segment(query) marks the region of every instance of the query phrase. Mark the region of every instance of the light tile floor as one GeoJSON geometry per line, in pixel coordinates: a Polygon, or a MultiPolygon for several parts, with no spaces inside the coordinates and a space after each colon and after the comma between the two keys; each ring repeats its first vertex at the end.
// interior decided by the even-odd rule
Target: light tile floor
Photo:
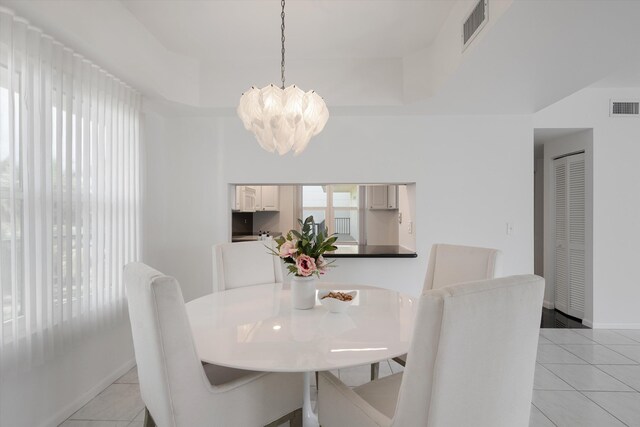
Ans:
{"type": "MultiPolygon", "coordinates": [[[[640,331],[610,330],[541,329],[533,393],[530,427],[560,426],[577,427],[640,426],[640,331]]],[[[60,427],[142,427],[144,404],[140,398],[137,374],[135,367],[103,391],[63,423],[60,427]]],[[[368,382],[370,374],[370,365],[365,365],[333,372],[347,385],[352,387],[368,382]]],[[[402,371],[402,367],[391,360],[380,363],[380,377],[402,371]]],[[[316,393],[314,384],[311,395],[315,399],[316,393]]]]}

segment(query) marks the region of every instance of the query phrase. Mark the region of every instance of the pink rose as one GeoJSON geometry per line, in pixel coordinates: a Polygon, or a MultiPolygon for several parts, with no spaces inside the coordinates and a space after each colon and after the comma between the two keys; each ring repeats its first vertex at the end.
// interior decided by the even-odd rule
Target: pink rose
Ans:
{"type": "Polygon", "coordinates": [[[297,274],[306,277],[312,275],[317,269],[316,264],[314,259],[306,255],[300,255],[296,260],[297,274]]]}
{"type": "Polygon", "coordinates": [[[318,258],[317,263],[317,267],[320,274],[325,274],[328,264],[322,255],[321,254],[318,258]]]}
{"type": "Polygon", "coordinates": [[[298,251],[297,246],[297,242],[288,240],[281,245],[279,252],[279,256],[282,258],[286,258],[294,256],[297,252],[298,251]]]}

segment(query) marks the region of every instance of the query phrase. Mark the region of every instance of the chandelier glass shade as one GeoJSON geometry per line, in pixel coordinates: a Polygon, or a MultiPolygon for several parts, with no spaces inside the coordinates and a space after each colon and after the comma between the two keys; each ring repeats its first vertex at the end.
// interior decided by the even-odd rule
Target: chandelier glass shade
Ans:
{"type": "Polygon", "coordinates": [[[329,117],[329,112],[323,99],[314,91],[305,92],[295,85],[282,89],[272,84],[260,89],[253,87],[242,95],[237,111],[246,129],[254,133],[261,147],[270,152],[278,152],[281,156],[292,150],[296,156],[305,149],[311,138],[322,131],[329,117]]]}
{"type": "Polygon", "coordinates": [[[285,88],[285,44],[285,0],[281,0],[281,44],[281,74],[282,86],[278,87],[272,84],[259,89],[253,86],[241,96],[237,112],[246,129],[254,133],[261,147],[270,152],[278,152],[281,156],[293,150],[294,155],[301,153],[307,146],[311,138],[322,131],[329,117],[329,112],[323,99],[314,91],[305,92],[295,85],[291,85],[285,88]]]}

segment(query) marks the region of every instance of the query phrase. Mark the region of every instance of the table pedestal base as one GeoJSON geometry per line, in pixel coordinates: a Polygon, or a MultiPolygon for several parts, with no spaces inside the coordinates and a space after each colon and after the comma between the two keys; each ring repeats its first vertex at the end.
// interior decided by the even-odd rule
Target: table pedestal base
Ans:
{"type": "Polygon", "coordinates": [[[302,406],[303,414],[303,427],[319,427],[319,424],[317,415],[314,411],[311,402],[311,379],[315,372],[304,372],[303,408],[302,406]]]}

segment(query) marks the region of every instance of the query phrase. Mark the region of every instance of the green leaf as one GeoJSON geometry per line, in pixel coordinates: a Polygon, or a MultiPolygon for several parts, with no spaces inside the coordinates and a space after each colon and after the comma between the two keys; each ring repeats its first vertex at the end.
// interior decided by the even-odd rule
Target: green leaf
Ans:
{"type": "Polygon", "coordinates": [[[272,255],[280,257],[279,256],[279,252],[275,251],[274,249],[269,246],[265,244],[265,248],[267,248],[269,254],[270,253],[272,255]]]}
{"type": "Polygon", "coordinates": [[[303,237],[299,232],[295,230],[291,230],[291,235],[292,233],[294,237],[295,236],[298,240],[302,240],[303,238],[303,237]]]}

